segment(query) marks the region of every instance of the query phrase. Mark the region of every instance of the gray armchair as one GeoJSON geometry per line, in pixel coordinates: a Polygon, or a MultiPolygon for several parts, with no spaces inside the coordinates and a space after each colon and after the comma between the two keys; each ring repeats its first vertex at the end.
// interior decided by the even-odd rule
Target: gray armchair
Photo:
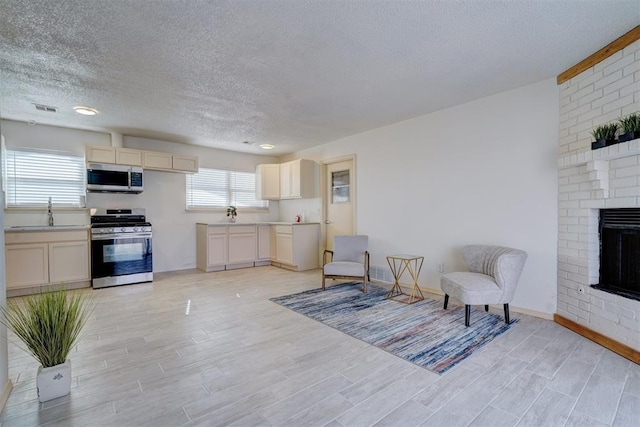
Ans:
{"type": "Polygon", "coordinates": [[[358,279],[363,281],[363,292],[367,292],[367,285],[369,278],[369,254],[367,250],[368,240],[368,236],[359,235],[355,236],[347,235],[342,236],[334,236],[333,251],[325,250],[323,256],[323,266],[322,289],[325,290],[325,281],[327,278],[334,279],[358,279]]]}
{"type": "Polygon", "coordinates": [[[463,256],[470,272],[455,272],[441,276],[441,288],[445,294],[444,309],[447,309],[449,296],[465,304],[465,327],[470,325],[470,305],[485,305],[485,311],[488,311],[489,304],[504,304],[505,323],[510,324],[508,305],[513,299],[517,285],[527,257],[527,253],[521,250],[497,246],[477,245],[471,245],[463,248],[463,256]]]}

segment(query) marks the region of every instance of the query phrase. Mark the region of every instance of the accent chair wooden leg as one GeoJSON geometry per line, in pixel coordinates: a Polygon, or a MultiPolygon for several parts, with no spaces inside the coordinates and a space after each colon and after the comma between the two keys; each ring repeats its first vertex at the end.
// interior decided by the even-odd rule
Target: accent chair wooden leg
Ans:
{"type": "Polygon", "coordinates": [[[448,306],[449,296],[450,295],[445,294],[444,303],[444,309],[446,310],[448,306]]]}
{"type": "Polygon", "coordinates": [[[504,304],[505,322],[506,324],[510,324],[509,307],[509,305],[508,304],[504,304]]]}
{"type": "Polygon", "coordinates": [[[367,278],[365,275],[363,282],[363,293],[366,293],[367,291],[367,278]]]}
{"type": "Polygon", "coordinates": [[[322,290],[325,290],[325,277],[323,273],[322,282],[322,290]]]}
{"type": "Polygon", "coordinates": [[[485,311],[488,312],[489,310],[489,305],[485,305],[485,311]]]}
{"type": "Polygon", "coordinates": [[[470,310],[471,306],[469,305],[465,305],[465,325],[466,327],[470,326],[470,310]]]}

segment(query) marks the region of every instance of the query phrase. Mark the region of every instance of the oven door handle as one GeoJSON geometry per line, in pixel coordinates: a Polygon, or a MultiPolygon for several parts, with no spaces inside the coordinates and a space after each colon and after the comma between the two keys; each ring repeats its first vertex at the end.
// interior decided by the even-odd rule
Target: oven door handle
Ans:
{"type": "Polygon", "coordinates": [[[128,240],[137,238],[152,239],[152,233],[120,233],[118,234],[96,234],[92,235],[91,240],[128,240]]]}

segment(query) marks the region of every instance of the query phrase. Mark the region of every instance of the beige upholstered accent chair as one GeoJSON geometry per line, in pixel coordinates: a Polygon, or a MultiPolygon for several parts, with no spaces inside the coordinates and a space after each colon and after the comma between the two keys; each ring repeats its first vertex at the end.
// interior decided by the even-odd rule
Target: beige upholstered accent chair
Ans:
{"type": "Polygon", "coordinates": [[[487,312],[490,304],[504,304],[505,323],[510,324],[508,305],[513,299],[518,281],[527,258],[527,253],[521,250],[498,246],[476,245],[471,245],[463,248],[463,256],[470,272],[454,272],[441,276],[441,288],[445,294],[444,309],[447,309],[449,296],[465,304],[465,327],[470,325],[470,305],[484,305],[487,312]]]}
{"type": "Polygon", "coordinates": [[[325,250],[323,256],[323,266],[322,289],[325,290],[325,281],[327,278],[332,279],[360,279],[363,283],[363,292],[367,292],[367,284],[369,280],[369,254],[367,250],[368,242],[368,236],[360,235],[339,235],[334,237],[333,251],[325,250]]]}

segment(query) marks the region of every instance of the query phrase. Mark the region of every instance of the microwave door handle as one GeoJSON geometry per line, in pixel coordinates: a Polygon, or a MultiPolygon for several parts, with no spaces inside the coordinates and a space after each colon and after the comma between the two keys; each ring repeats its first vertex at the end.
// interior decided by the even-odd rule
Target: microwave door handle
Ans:
{"type": "Polygon", "coordinates": [[[130,167],[127,172],[128,176],[128,189],[131,190],[132,175],[132,171],[130,167]]]}

